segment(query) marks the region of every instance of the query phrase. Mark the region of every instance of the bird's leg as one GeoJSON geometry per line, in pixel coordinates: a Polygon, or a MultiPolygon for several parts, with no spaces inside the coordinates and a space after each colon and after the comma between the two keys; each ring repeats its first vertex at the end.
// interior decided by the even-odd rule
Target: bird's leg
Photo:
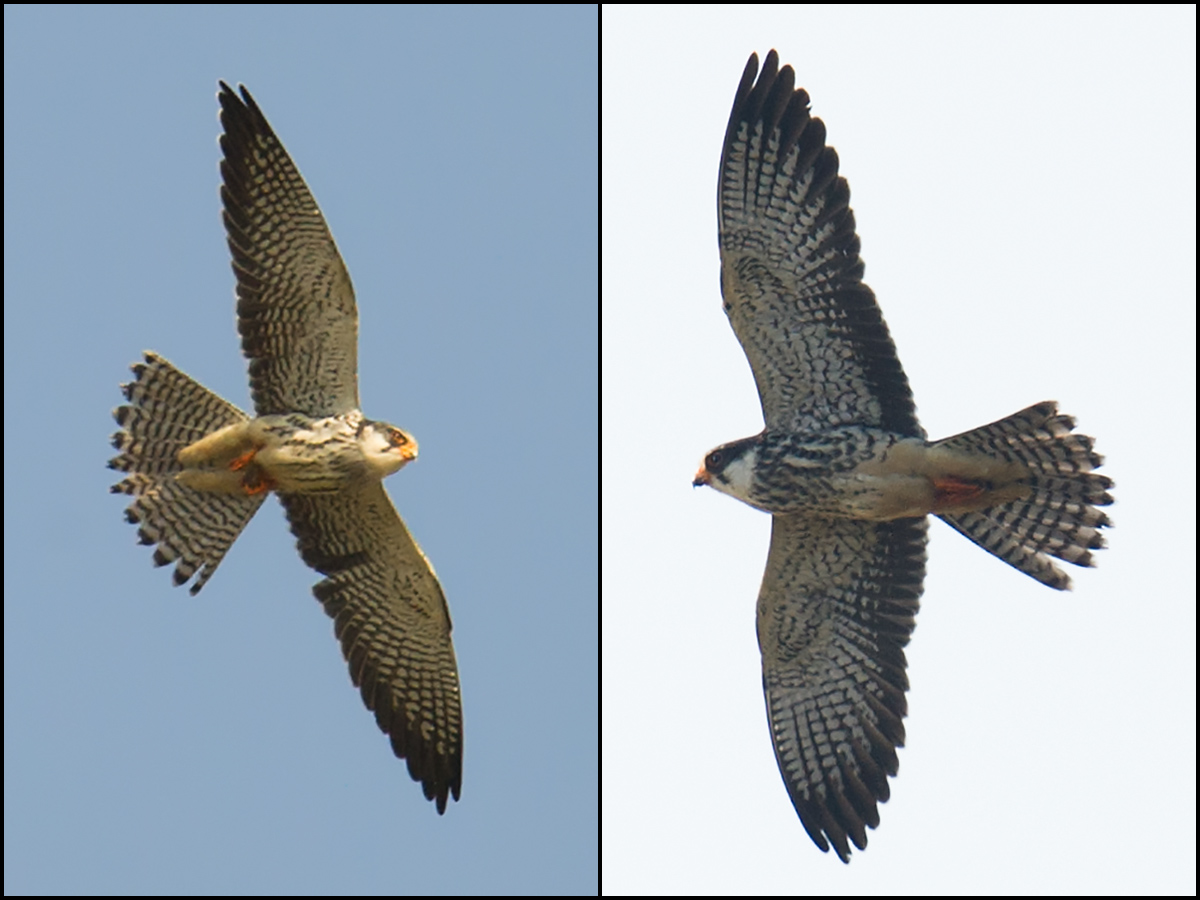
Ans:
{"type": "Polygon", "coordinates": [[[230,471],[238,471],[245,470],[242,478],[242,487],[246,494],[250,496],[256,495],[273,489],[275,485],[271,479],[267,478],[260,467],[254,461],[259,448],[255,447],[235,458],[229,464],[230,471]]]}

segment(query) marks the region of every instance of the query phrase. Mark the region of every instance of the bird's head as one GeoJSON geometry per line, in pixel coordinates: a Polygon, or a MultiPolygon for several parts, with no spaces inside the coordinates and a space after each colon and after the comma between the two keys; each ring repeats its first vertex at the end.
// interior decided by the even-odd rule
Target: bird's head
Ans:
{"type": "Polygon", "coordinates": [[[761,436],[755,436],[724,444],[707,453],[693,481],[693,486],[706,485],[743,501],[750,502],[751,489],[754,483],[754,474],[758,459],[758,453],[761,436]]]}
{"type": "Polygon", "coordinates": [[[418,444],[414,437],[401,429],[383,422],[364,420],[359,432],[359,441],[363,457],[372,473],[381,479],[397,471],[418,455],[418,444]]]}

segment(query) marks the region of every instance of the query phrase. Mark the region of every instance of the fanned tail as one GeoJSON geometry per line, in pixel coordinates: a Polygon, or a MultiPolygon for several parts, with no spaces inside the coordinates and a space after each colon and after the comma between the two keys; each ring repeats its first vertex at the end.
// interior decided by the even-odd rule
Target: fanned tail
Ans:
{"type": "Polygon", "coordinates": [[[1103,457],[1093,451],[1093,438],[1073,432],[1074,418],[1058,414],[1056,402],[1047,400],[994,423],[942,440],[933,445],[1023,464],[1031,473],[1024,482],[1031,488],[1030,496],[975,512],[939,515],[946,523],[989,552],[1046,585],[1061,590],[1070,589],[1070,577],[1049,558],[1054,557],[1079,566],[1094,566],[1091,550],[1104,548],[1105,540],[1099,529],[1112,525],[1106,514],[1096,507],[1111,505],[1113,480],[1091,471],[1103,464],[1103,457]]]}
{"type": "Polygon", "coordinates": [[[202,588],[266,496],[200,492],[179,483],[174,476],[183,469],[176,458],[180,449],[224,426],[249,419],[245,413],[184,374],[160,356],[147,351],[142,362],[131,366],[135,380],[121,386],[129,405],[116,408],[112,414],[123,430],[113,435],[112,444],[119,452],[107,465],[128,475],[110,490],[136,498],[126,511],[126,519],[137,526],[140,543],[157,546],[154,553],[154,565],[161,566],[175,562],[174,583],[181,586],[200,571],[189,591],[194,595],[202,588]]]}

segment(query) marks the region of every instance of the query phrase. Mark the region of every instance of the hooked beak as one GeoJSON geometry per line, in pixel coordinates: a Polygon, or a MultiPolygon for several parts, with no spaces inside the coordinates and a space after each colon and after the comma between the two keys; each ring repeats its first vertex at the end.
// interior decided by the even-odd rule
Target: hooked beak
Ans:
{"type": "Polygon", "coordinates": [[[702,464],[695,477],[692,483],[694,487],[705,485],[711,486],[711,478],[704,465],[702,464]]]}

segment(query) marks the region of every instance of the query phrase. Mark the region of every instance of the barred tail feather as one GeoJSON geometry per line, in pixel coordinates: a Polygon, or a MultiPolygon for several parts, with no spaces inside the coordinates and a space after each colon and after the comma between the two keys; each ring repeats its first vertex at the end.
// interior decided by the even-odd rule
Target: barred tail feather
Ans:
{"type": "Polygon", "coordinates": [[[217,429],[249,418],[244,412],[190,378],[161,357],[147,351],[142,362],[131,366],[135,379],[121,387],[130,405],[115,408],[113,415],[122,430],[113,435],[112,444],[120,454],[108,462],[109,467],[128,475],[109,490],[135,498],[126,511],[126,519],[137,526],[140,543],[156,546],[153,559],[157,567],[175,563],[174,584],[183,585],[199,572],[189,592],[196,595],[215,571],[220,561],[260,506],[265,496],[198,492],[178,482],[174,477],[182,468],[177,459],[178,451],[217,429]]]}
{"type": "Polygon", "coordinates": [[[1070,577],[1051,561],[1050,556],[1080,566],[1094,566],[1091,550],[1104,548],[1105,540],[1099,529],[1112,525],[1106,514],[1095,507],[1111,504],[1112,479],[1091,471],[1103,464],[1103,457],[1093,451],[1093,438],[1072,432],[1075,424],[1073,417],[1058,414],[1055,401],[1042,402],[992,424],[937,442],[936,446],[982,454],[1022,464],[1029,472],[1027,497],[976,512],[940,515],[943,521],[986,550],[1044,584],[1062,590],[1071,588],[1070,577]]]}

